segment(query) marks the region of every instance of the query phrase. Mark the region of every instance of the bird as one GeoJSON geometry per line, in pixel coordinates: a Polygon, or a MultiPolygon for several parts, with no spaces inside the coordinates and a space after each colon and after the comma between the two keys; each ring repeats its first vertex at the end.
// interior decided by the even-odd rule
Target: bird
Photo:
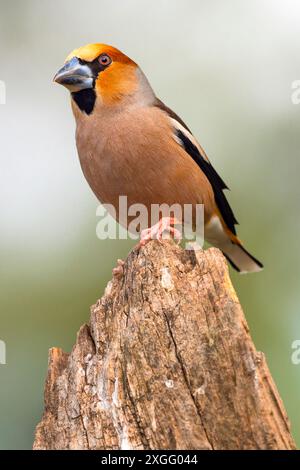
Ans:
{"type": "MultiPolygon", "coordinates": [[[[128,56],[113,46],[100,43],[84,45],[72,51],[54,77],[54,81],[68,89],[71,96],[71,105],[76,124],[76,144],[82,171],[92,190],[100,202],[116,208],[115,217],[120,222],[118,203],[120,195],[127,195],[128,205],[141,204],[149,208],[154,204],[166,204],[193,205],[202,204],[204,208],[204,237],[208,243],[220,249],[234,269],[241,273],[258,272],[263,268],[263,264],[245,249],[236,232],[237,220],[223,192],[229,188],[213,167],[204,150],[183,120],[157,97],[141,68],[128,56]]],[[[153,237],[160,240],[164,231],[168,231],[176,237],[178,233],[174,225],[174,217],[163,217],[152,227],[148,225],[141,230],[140,248],[153,237]]],[[[122,268],[123,261],[118,260],[118,268],[122,268]]]]}

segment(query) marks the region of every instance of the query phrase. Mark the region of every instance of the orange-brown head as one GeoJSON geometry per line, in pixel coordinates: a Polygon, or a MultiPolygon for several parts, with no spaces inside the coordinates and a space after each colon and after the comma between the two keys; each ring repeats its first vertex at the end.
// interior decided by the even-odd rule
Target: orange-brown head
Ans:
{"type": "Polygon", "coordinates": [[[91,114],[98,98],[106,105],[112,105],[119,102],[125,96],[129,96],[135,93],[138,87],[139,78],[137,72],[138,68],[137,64],[119,50],[111,46],[103,44],[90,44],[83,47],[76,49],[69,54],[64,65],[57,73],[54,78],[54,81],[64,86],[70,90],[72,97],[80,109],[87,114],[91,114]]]}

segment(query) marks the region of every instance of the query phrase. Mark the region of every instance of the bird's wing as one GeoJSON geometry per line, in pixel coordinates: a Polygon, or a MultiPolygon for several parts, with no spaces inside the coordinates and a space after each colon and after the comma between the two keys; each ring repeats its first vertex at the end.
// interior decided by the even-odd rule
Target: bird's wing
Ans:
{"type": "Polygon", "coordinates": [[[236,235],[235,225],[238,223],[230,206],[223,192],[224,189],[229,189],[225,183],[212,166],[207,156],[202,148],[194,137],[189,129],[183,121],[171,109],[167,107],[159,100],[154,103],[157,107],[167,114],[171,121],[172,126],[174,130],[174,137],[177,142],[196,163],[204,173],[212,186],[216,203],[224,221],[231,232],[236,235]]]}

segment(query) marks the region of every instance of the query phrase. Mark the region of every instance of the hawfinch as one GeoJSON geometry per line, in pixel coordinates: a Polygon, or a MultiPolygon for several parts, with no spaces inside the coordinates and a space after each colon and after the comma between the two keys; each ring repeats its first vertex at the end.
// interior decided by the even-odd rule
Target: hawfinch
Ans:
{"type": "MultiPolygon", "coordinates": [[[[118,211],[119,195],[127,195],[129,206],[136,203],[145,205],[150,210],[152,204],[184,205],[189,204],[193,207],[201,203],[204,207],[204,234],[207,241],[221,250],[234,268],[240,272],[255,272],[262,269],[262,264],[245,249],[237,237],[235,227],[237,221],[223,191],[228,187],[214,169],[204,151],[184,122],[157,98],[146,77],[138,65],[132,60],[114,47],[102,44],[90,44],[73,51],[67,58],[65,64],[54,77],[54,81],[68,88],[71,94],[71,103],[76,122],[76,142],[82,170],[91,188],[100,202],[111,205],[116,208],[116,217],[119,221],[118,211]]],[[[174,219],[160,221],[154,232],[151,228],[142,232],[142,244],[154,235],[159,239],[166,228],[174,234],[174,219]]]]}

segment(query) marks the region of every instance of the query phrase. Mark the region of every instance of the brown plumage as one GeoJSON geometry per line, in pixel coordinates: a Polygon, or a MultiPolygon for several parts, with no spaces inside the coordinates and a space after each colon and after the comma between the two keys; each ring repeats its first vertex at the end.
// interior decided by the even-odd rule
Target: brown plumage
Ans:
{"type": "Polygon", "coordinates": [[[92,190],[101,202],[111,204],[117,209],[120,195],[127,195],[129,205],[142,203],[150,210],[152,204],[204,204],[205,230],[206,239],[212,244],[221,248],[236,269],[243,272],[257,271],[263,266],[243,248],[235,233],[236,220],[223,192],[226,185],[212,167],[204,151],[182,120],[156,97],[147,79],[141,70],[132,60],[116,49],[102,44],[93,44],[76,50],[68,56],[65,66],[56,75],[55,80],[70,89],[72,97],[72,107],[76,122],[76,142],[82,170],[92,190]]]}

